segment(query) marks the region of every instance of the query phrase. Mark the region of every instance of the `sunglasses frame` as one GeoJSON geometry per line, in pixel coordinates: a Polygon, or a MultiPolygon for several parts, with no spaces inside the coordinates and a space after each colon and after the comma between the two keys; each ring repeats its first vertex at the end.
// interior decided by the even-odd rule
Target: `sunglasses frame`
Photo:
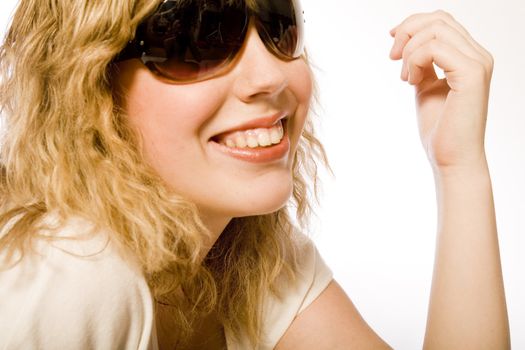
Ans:
{"type": "MultiPolygon", "coordinates": [[[[140,23],[136,31],[136,37],[128,42],[128,44],[119,54],[113,62],[119,62],[131,59],[138,59],[154,73],[174,83],[189,83],[201,81],[219,75],[234,62],[245,42],[250,25],[253,22],[260,38],[267,50],[280,59],[286,61],[293,61],[304,55],[304,11],[302,11],[299,0],[287,0],[290,4],[294,16],[294,20],[297,32],[294,38],[296,41],[294,55],[288,55],[282,52],[272,38],[261,18],[261,14],[253,10],[243,1],[245,22],[242,29],[239,33],[240,34],[238,43],[219,64],[208,71],[204,74],[198,74],[194,77],[183,79],[176,78],[162,71],[156,64],[166,62],[171,58],[152,54],[151,49],[156,47],[149,42],[146,32],[149,22],[162,11],[164,5],[169,2],[175,2],[181,0],[164,0],[159,5],[157,9],[140,23]]],[[[280,2],[284,0],[270,0],[270,2],[280,2]]]]}

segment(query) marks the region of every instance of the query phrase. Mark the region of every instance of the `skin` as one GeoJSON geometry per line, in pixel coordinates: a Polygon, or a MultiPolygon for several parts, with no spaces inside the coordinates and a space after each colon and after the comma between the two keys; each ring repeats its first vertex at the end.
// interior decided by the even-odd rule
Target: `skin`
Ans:
{"type": "Polygon", "coordinates": [[[115,80],[116,89],[123,98],[121,104],[126,112],[129,122],[141,133],[144,153],[149,163],[160,175],[174,192],[196,204],[199,208],[204,222],[211,231],[210,247],[233,217],[264,214],[276,211],[285,205],[293,188],[291,168],[295,151],[306,119],[312,93],[312,81],[309,67],[304,60],[283,61],[269,52],[259,37],[255,27],[251,26],[244,46],[230,69],[213,78],[194,83],[176,84],[152,73],[139,60],[130,60],[120,63],[115,80]],[[211,137],[251,120],[272,115],[283,111],[288,113],[288,132],[290,140],[290,151],[284,158],[270,163],[256,164],[232,158],[216,151],[209,143],[211,137]]]}
{"type": "MultiPolygon", "coordinates": [[[[484,138],[490,82],[493,68],[493,58],[447,13],[438,11],[410,16],[389,32],[395,40],[389,57],[395,60],[403,60],[401,79],[415,87],[420,137],[434,173],[438,206],[437,248],[424,345],[424,349],[510,349],[508,322],[499,253],[491,184],[484,146],[484,138]],[[444,70],[446,78],[440,81],[436,76],[432,63],[444,70]]],[[[303,60],[283,62],[268,52],[252,27],[245,46],[230,70],[219,76],[201,82],[182,85],[170,83],[154,75],[138,62],[130,61],[121,64],[117,80],[119,88],[126,97],[122,102],[131,122],[142,134],[144,151],[150,163],[176,192],[195,202],[201,210],[204,219],[213,234],[211,245],[232,217],[267,213],[284,206],[292,190],[291,162],[306,115],[312,91],[310,71],[303,60]],[[268,115],[280,110],[291,111],[290,125],[291,153],[281,161],[264,165],[247,164],[214,152],[207,143],[210,137],[252,118],[268,115]]],[[[276,349],[386,349],[390,348],[366,323],[348,297],[336,281],[332,281],[316,300],[297,317],[278,343],[276,349]]]]}
{"type": "MultiPolygon", "coordinates": [[[[293,158],[308,112],[313,87],[310,68],[303,59],[288,61],[281,60],[267,50],[252,24],[243,47],[229,69],[209,79],[187,84],[174,83],[153,73],[138,60],[130,60],[119,63],[113,82],[120,105],[125,110],[129,123],[140,133],[143,152],[148,162],[174,192],[197,205],[203,222],[211,232],[206,246],[200,255],[204,257],[232,218],[274,212],[286,204],[293,190],[292,168],[293,158]],[[288,113],[287,131],[290,142],[290,149],[287,155],[279,160],[261,164],[250,163],[232,158],[217,151],[209,142],[212,137],[254,119],[270,116],[283,111],[288,113]]],[[[206,348],[221,348],[225,342],[222,327],[213,313],[196,325],[193,336],[183,348],[202,348],[202,340],[207,339],[206,348]]],[[[157,304],[158,343],[161,349],[179,347],[178,336],[171,325],[170,309],[157,304]]]]}
{"type": "MultiPolygon", "coordinates": [[[[500,261],[491,183],[484,147],[484,138],[490,82],[493,68],[493,57],[470,37],[467,31],[448,13],[437,11],[412,15],[390,31],[394,41],[390,54],[391,59],[404,61],[400,78],[415,87],[420,138],[434,172],[438,210],[437,244],[426,331],[423,349],[510,349],[509,329],[500,261]],[[445,72],[445,79],[439,80],[436,76],[432,62],[445,72]]],[[[391,348],[369,328],[339,285],[334,281],[293,323],[281,339],[276,349],[386,349],[391,348]]]]}

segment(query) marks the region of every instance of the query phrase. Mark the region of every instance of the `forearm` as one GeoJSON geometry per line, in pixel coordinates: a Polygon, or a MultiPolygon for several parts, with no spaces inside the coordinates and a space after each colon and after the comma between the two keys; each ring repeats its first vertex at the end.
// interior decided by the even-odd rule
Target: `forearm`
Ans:
{"type": "Polygon", "coordinates": [[[443,173],[437,172],[435,177],[438,208],[438,225],[436,254],[424,349],[509,349],[510,345],[508,323],[499,252],[492,189],[488,168],[484,162],[479,166],[466,170],[443,173]]]}

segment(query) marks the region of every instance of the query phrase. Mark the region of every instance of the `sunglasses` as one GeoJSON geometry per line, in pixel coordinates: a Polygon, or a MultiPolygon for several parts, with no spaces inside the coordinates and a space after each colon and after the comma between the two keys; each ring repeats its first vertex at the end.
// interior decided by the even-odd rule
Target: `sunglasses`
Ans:
{"type": "Polygon", "coordinates": [[[138,58],[153,72],[174,82],[192,82],[206,79],[218,74],[229,66],[241,49],[246,38],[251,19],[267,50],[282,60],[293,60],[299,58],[303,52],[304,19],[298,0],[254,0],[254,6],[249,7],[244,0],[164,0],[153,14],[148,17],[138,26],[135,37],[117,57],[116,62],[138,58]]]}

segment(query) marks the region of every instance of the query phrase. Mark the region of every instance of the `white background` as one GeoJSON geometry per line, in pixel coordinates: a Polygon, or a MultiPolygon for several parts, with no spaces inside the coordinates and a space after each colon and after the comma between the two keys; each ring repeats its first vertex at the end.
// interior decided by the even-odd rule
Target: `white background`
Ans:
{"type": "MultiPolygon", "coordinates": [[[[485,1],[465,0],[378,0],[366,1],[344,0],[303,0],[307,24],[307,47],[313,62],[320,89],[321,107],[316,110],[320,121],[320,136],[326,146],[336,178],[325,175],[323,195],[317,218],[314,222],[313,236],[325,260],[370,325],[395,349],[420,349],[423,339],[433,262],[436,220],[436,210],[433,178],[418,137],[412,87],[399,79],[401,64],[387,58],[393,41],[387,32],[409,14],[442,8],[451,13],[466,27],[475,39],[492,53],[496,62],[492,86],[486,142],[495,196],[501,252],[514,350],[525,348],[525,258],[520,254],[525,252],[525,98],[525,7],[520,0],[485,1]]],[[[16,0],[0,0],[0,30],[5,29],[16,0]]]]}

